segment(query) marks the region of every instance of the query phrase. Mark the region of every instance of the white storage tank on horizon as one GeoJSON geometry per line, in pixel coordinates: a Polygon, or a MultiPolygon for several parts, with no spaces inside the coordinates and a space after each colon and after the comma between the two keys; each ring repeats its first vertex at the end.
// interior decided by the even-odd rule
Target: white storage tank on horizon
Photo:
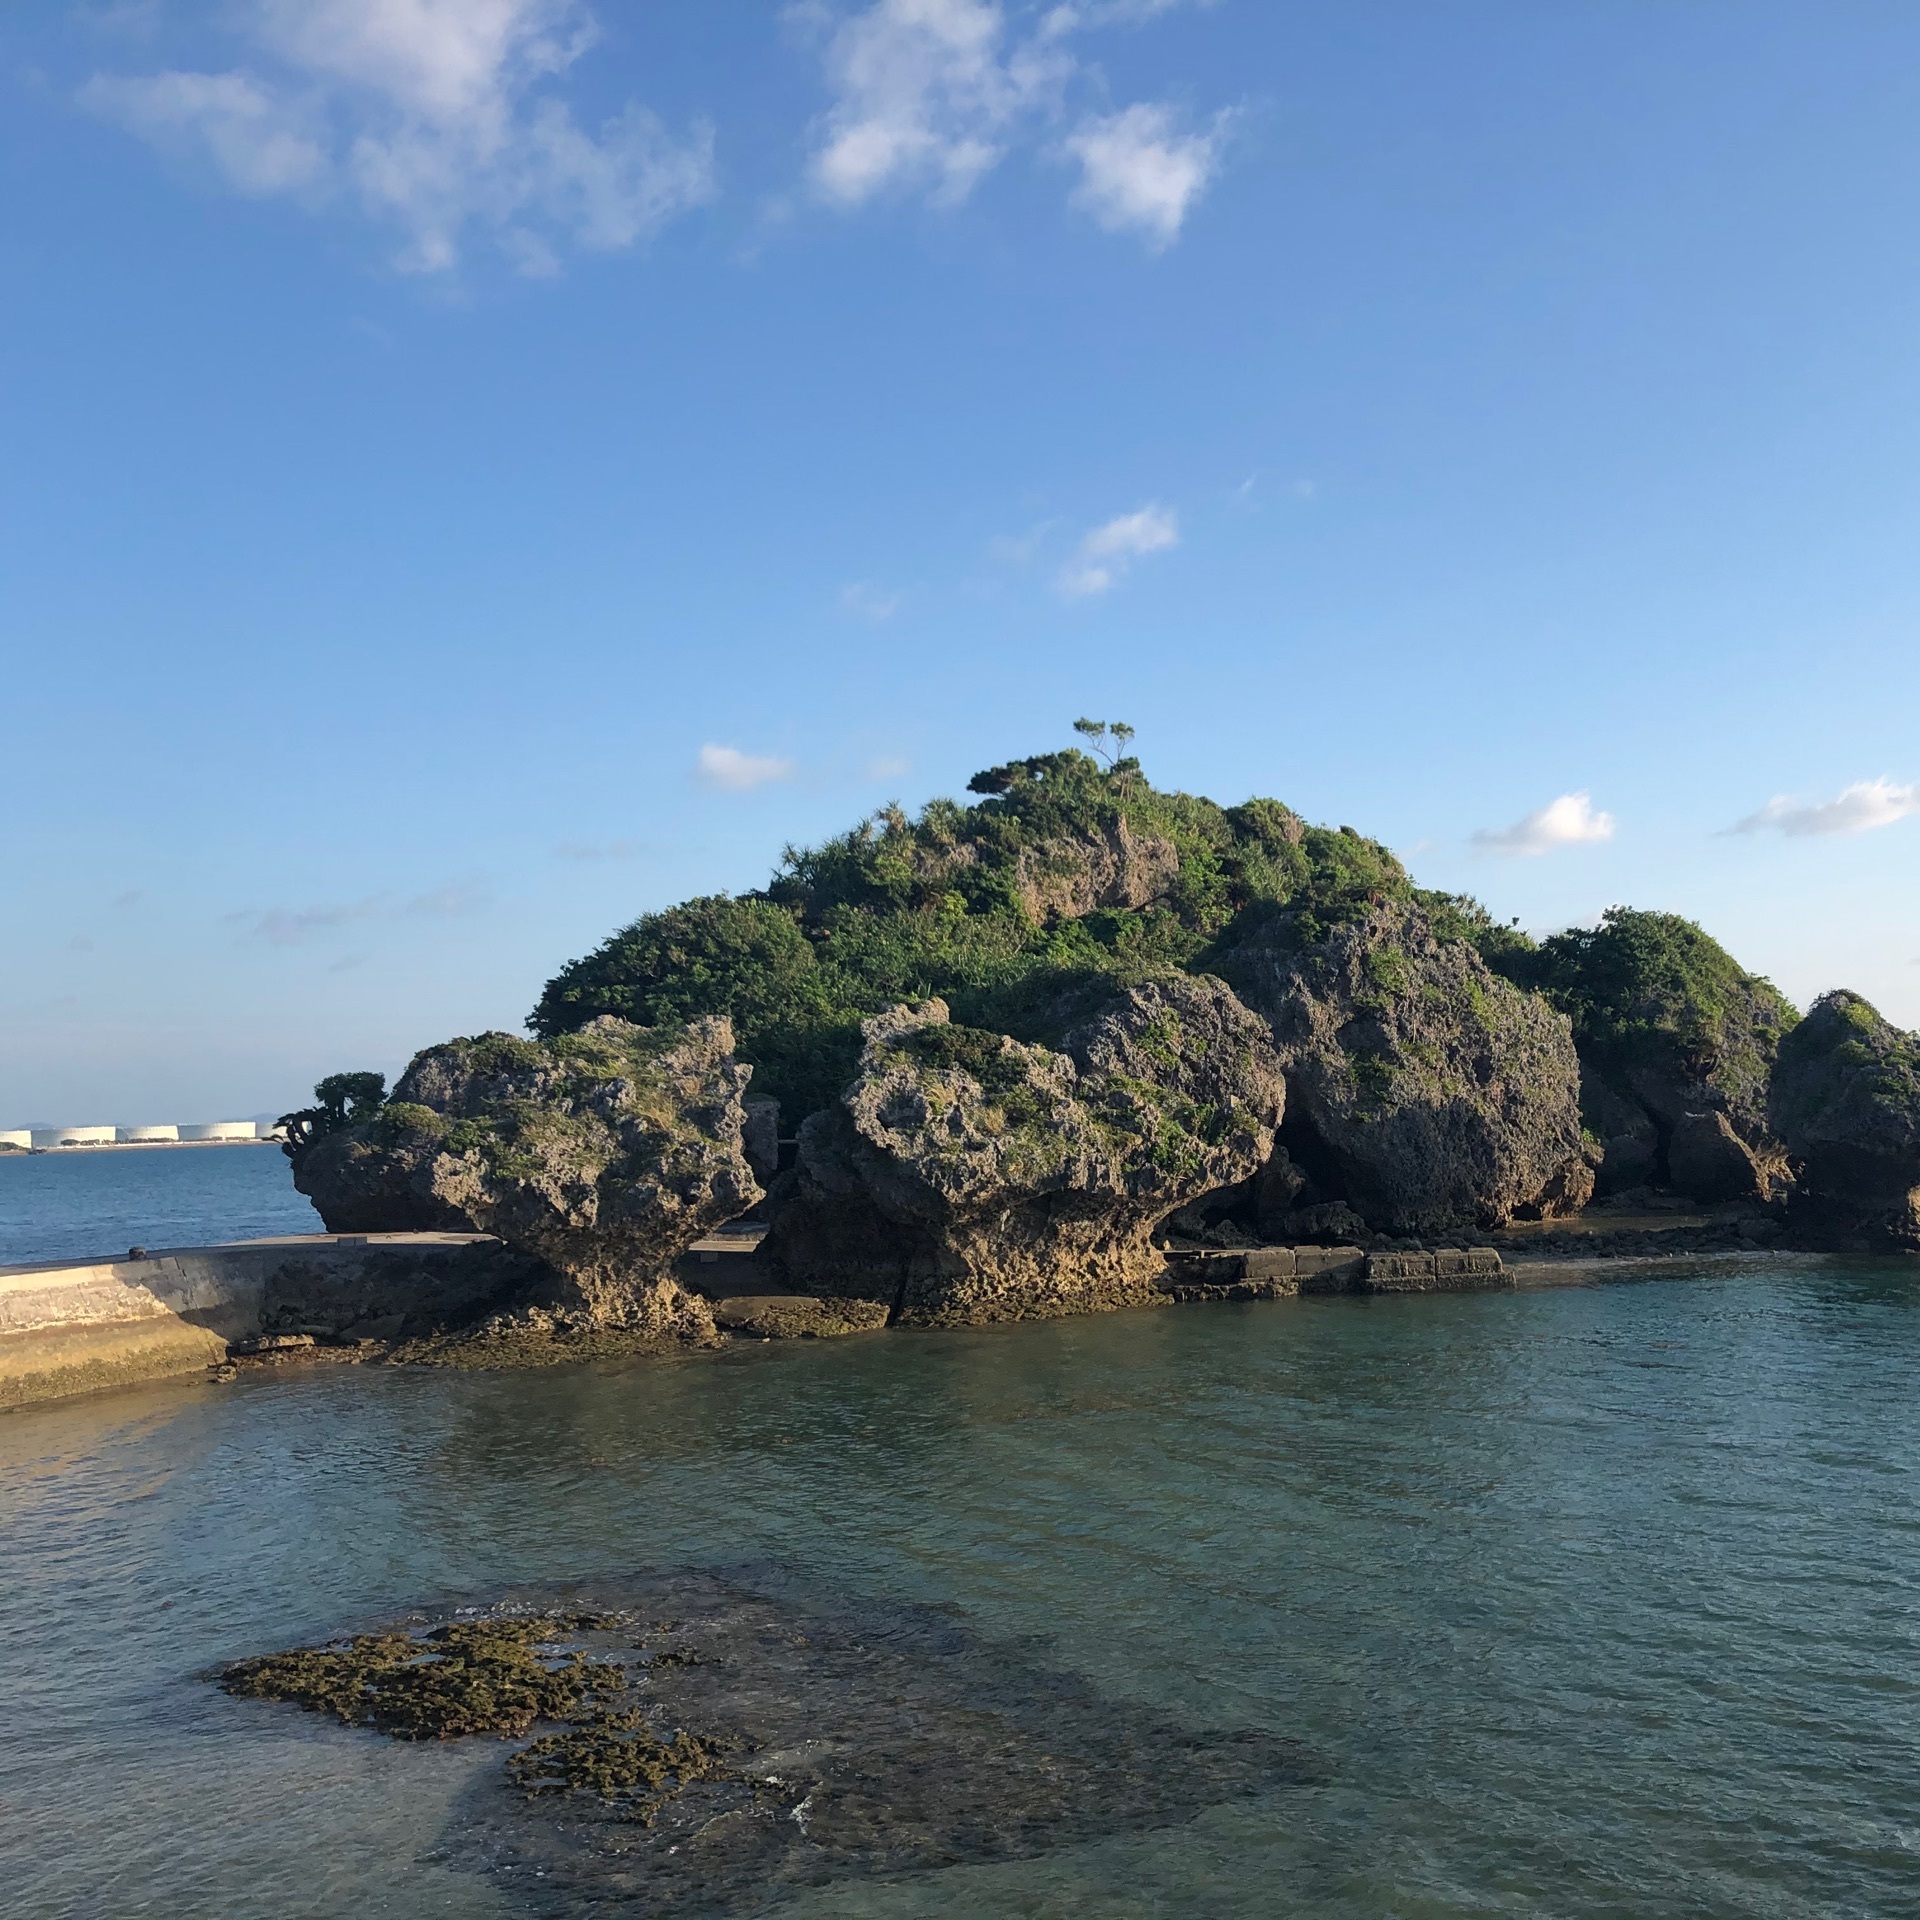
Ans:
{"type": "Polygon", "coordinates": [[[33,1145],[32,1131],[24,1128],[14,1130],[0,1130],[0,1147],[29,1148],[33,1145]]]}
{"type": "Polygon", "coordinates": [[[70,1126],[31,1130],[31,1144],[35,1147],[87,1146],[114,1143],[117,1129],[112,1126],[70,1126]]]}
{"type": "Polygon", "coordinates": [[[121,1143],[143,1143],[176,1142],[180,1139],[180,1128],[171,1124],[122,1127],[116,1130],[117,1140],[121,1143]]]}
{"type": "Polygon", "coordinates": [[[229,1121],[191,1125],[181,1125],[178,1130],[178,1137],[184,1141],[251,1141],[257,1138],[253,1121],[229,1121]]]}

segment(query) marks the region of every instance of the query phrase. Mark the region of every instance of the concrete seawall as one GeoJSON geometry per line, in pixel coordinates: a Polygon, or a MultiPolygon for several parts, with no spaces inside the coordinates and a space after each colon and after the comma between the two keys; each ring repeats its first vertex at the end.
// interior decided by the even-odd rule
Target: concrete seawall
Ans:
{"type": "Polygon", "coordinates": [[[382,1333],[414,1311],[481,1299],[501,1285],[512,1257],[485,1235],[388,1234],[359,1236],[311,1235],[154,1252],[142,1259],[0,1267],[0,1408],[203,1370],[226,1359],[228,1343],[297,1323],[346,1334],[361,1325],[382,1333]]]}
{"type": "MultiPolygon", "coordinates": [[[[127,1260],[0,1267],[0,1411],[115,1386],[199,1373],[228,1359],[228,1344],[287,1333],[382,1351],[391,1344],[467,1322],[552,1277],[538,1262],[477,1234],[394,1233],[296,1236],[157,1252],[127,1260]]],[[[1368,1253],[1357,1247],[1272,1247],[1170,1254],[1163,1289],[1168,1302],[1273,1299],[1304,1294],[1458,1291],[1511,1284],[1498,1253],[1482,1249],[1368,1253]]],[[[676,1269],[682,1284],[714,1301],[721,1325],[756,1337],[779,1336],[802,1308],[805,1330],[846,1332],[878,1322],[837,1309],[821,1316],[828,1303],[784,1296],[753,1257],[762,1229],[741,1223],[695,1242],[676,1269]]]]}

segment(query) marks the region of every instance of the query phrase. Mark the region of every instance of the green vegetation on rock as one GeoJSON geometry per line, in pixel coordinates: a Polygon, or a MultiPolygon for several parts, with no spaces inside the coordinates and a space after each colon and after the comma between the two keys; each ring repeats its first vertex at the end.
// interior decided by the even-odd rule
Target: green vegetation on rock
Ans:
{"type": "Polygon", "coordinates": [[[1581,1057],[1615,1086],[1633,1091],[1669,1127],[1689,1104],[1718,1106],[1750,1139],[1764,1130],[1768,1081],[1781,1038],[1799,1017],[1770,981],[1746,971],[1696,923],[1672,914],[1612,907],[1596,929],[1575,929],[1553,936],[1533,950],[1521,945],[1488,959],[1511,980],[1542,992],[1571,1018],[1581,1057]]]}
{"type": "Polygon", "coordinates": [[[285,1131],[281,1150],[297,1162],[318,1139],[371,1119],[381,1111],[386,1095],[386,1076],[376,1071],[338,1073],[324,1077],[314,1087],[316,1106],[279,1115],[276,1125],[285,1131]]]}
{"type": "MultiPolygon", "coordinates": [[[[740,1058],[756,1066],[753,1093],[780,1099],[795,1117],[831,1104],[858,1072],[861,1020],[892,1005],[943,997],[963,1025],[1052,1042],[1119,988],[1176,972],[1206,970],[1259,919],[1285,907],[1293,937],[1309,945],[1385,900],[1419,900],[1443,937],[1497,948],[1512,937],[1471,900],[1417,891],[1390,850],[1348,828],[1310,827],[1281,802],[1258,798],[1233,807],[1151,786],[1133,757],[1102,761],[1074,749],[1009,762],[974,776],[972,805],[935,799],[914,818],[893,807],[816,848],[790,847],[767,889],[740,897],[708,896],[641,917],[550,981],[528,1023],[541,1036],[559,1035],[607,1012],[646,1026],[720,1012],[732,1017],[740,1058]]],[[[1129,737],[1119,723],[1081,728],[1096,745],[1129,737]]]]}

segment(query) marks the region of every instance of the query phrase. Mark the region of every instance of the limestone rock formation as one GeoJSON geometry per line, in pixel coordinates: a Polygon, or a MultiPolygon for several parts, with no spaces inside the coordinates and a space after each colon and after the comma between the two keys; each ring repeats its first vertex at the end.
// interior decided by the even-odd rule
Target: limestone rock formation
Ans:
{"type": "Polygon", "coordinates": [[[1659,1132],[1646,1109],[1637,1101],[1623,1096],[1595,1071],[1583,1064],[1580,1082],[1580,1102],[1584,1125],[1600,1147],[1601,1160],[1595,1171],[1597,1196],[1606,1197],[1653,1183],[1658,1173],[1659,1132]]]}
{"type": "Polygon", "coordinates": [[[1683,1113],[1671,1130],[1668,1145],[1669,1179],[1675,1189],[1701,1202],[1712,1203],[1769,1198],[1773,1183],[1769,1170],[1733,1126],[1724,1112],[1712,1110],[1699,1113],[1683,1113]]]}
{"type": "Polygon", "coordinates": [[[1577,1211],[1592,1194],[1592,1172],[1582,1140],[1578,1066],[1568,1021],[1539,998],[1493,975],[1470,945],[1440,939],[1419,907],[1385,901],[1326,933],[1289,912],[1275,915],[1219,963],[1245,1003],[1268,1019],[1291,1096],[1283,1143],[1311,1176],[1317,1205],[1344,1199],[1376,1231],[1427,1236],[1577,1211]]]}
{"type": "Polygon", "coordinates": [[[1797,1206],[1803,1225],[1831,1241],[1920,1252],[1920,1037],[1897,1029],[1859,995],[1840,990],[1822,997],[1781,1043],[1769,1097],[1770,1120],[1799,1169],[1803,1188],[1797,1206]]]}
{"type": "Polygon", "coordinates": [[[959,1323],[1046,1316],[1166,1300],[1154,1283],[1164,1263],[1151,1238],[1158,1222],[1204,1193],[1251,1177],[1269,1156],[1286,1093],[1265,1029],[1217,979],[1182,976],[1129,988],[1065,1039],[1061,1051],[951,1024],[943,1001],[896,1007],[864,1023],[861,1074],[837,1107],[811,1116],[801,1130],[798,1163],[775,1190],[762,1259],[798,1291],[885,1301],[902,1322],[959,1323]]]}
{"type": "Polygon", "coordinates": [[[1162,896],[1179,872],[1179,852],[1173,841],[1160,833],[1137,829],[1123,816],[1101,831],[1090,830],[1051,839],[1021,850],[1016,863],[1015,887],[1023,908],[1036,924],[1055,918],[1074,918],[1099,909],[1140,909],[1162,896]]]}
{"type": "Polygon", "coordinates": [[[731,1027],[723,1017],[649,1030],[607,1015],[544,1044],[495,1033],[433,1046],[417,1056],[377,1118],[319,1140],[295,1165],[295,1180],[334,1231],[402,1230],[427,1226],[486,1232],[545,1262],[558,1278],[550,1297],[537,1303],[552,1328],[611,1328],[658,1340],[714,1338],[710,1311],[673,1281],[672,1266],[697,1237],[750,1208],[762,1195],[743,1150],[744,1091],[752,1070],[733,1060],[731,1027]]]}

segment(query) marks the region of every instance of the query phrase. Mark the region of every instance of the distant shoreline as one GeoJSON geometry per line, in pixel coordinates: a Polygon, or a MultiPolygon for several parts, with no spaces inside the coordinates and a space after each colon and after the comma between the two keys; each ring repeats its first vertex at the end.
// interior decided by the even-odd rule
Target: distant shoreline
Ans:
{"type": "Polygon", "coordinates": [[[78,1143],[70,1146],[29,1148],[0,1145],[0,1158],[52,1156],[71,1156],[130,1151],[140,1152],[211,1148],[280,1147],[278,1139],[216,1139],[209,1140],[139,1141],[78,1143]]]}

